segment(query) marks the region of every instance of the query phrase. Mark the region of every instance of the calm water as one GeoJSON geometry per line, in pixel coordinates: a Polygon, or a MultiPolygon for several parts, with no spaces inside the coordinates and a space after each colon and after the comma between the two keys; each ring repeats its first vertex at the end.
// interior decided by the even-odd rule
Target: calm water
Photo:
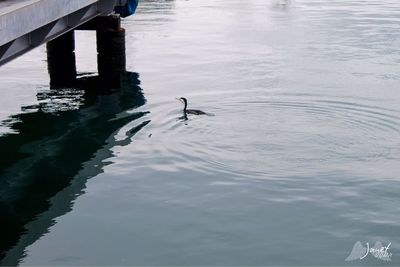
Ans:
{"type": "MultiPolygon", "coordinates": [[[[41,265],[364,265],[400,265],[400,179],[400,31],[400,2],[396,0],[297,0],[287,4],[282,1],[248,0],[168,0],[142,1],[136,16],[125,20],[128,70],[121,90],[95,93],[100,85],[89,83],[80,88],[50,91],[45,59],[45,48],[41,47],[1,68],[0,131],[0,199],[2,264],[41,265]],[[389,245],[393,261],[387,262],[369,255],[363,260],[345,261],[357,241],[389,245]],[[174,97],[188,97],[190,106],[215,114],[180,120],[182,106],[174,97]]],[[[77,33],[78,69],[91,79],[96,69],[95,38],[92,33],[77,33]]]]}

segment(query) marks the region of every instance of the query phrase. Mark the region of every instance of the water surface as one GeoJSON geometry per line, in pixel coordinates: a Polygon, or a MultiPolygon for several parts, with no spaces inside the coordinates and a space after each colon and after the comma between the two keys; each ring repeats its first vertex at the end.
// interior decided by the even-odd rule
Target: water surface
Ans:
{"type": "MultiPolygon", "coordinates": [[[[1,136],[2,181],[15,194],[6,198],[20,209],[14,218],[21,221],[3,244],[5,256],[2,264],[41,265],[306,265],[399,265],[400,238],[399,180],[400,142],[400,74],[400,4],[397,0],[369,1],[317,0],[275,1],[203,0],[141,1],[137,14],[123,21],[126,29],[128,74],[122,90],[87,94],[87,87],[51,92],[48,88],[44,47],[40,48],[2,67],[0,86],[3,97],[0,101],[1,136]],[[391,244],[392,262],[386,262],[369,256],[361,261],[345,262],[356,241],[391,244]],[[185,121],[181,120],[182,106],[174,97],[188,97],[190,107],[210,112],[216,116],[191,116],[185,121]],[[25,202],[33,198],[32,209],[25,202]]],[[[77,33],[79,71],[92,73],[96,71],[93,34],[77,33]]],[[[5,234],[9,225],[2,227],[5,234]]]]}

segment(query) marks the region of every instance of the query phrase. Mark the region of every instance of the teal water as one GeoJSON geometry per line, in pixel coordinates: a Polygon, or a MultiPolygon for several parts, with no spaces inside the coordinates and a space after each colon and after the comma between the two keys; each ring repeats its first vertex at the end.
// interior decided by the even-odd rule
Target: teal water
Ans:
{"type": "Polygon", "coordinates": [[[136,15],[125,20],[128,71],[120,90],[102,92],[96,80],[95,37],[90,33],[77,33],[78,70],[83,73],[81,87],[49,91],[44,46],[0,68],[0,133],[0,167],[1,265],[73,266],[78,265],[199,265],[226,266],[230,265],[341,266],[400,266],[400,211],[399,206],[400,174],[400,67],[400,2],[393,0],[346,1],[342,0],[298,0],[294,1],[236,0],[142,1],[136,15]],[[369,256],[361,260],[345,261],[357,240],[362,243],[390,245],[391,262],[369,256]],[[182,106],[174,97],[188,97],[190,107],[210,112],[216,116],[189,116],[188,121],[181,120],[182,106]]]}

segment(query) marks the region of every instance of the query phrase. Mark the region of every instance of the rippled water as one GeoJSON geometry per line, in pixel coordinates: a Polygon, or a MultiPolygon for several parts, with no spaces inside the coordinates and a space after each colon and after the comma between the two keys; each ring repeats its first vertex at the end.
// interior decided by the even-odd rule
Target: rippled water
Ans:
{"type": "MultiPolygon", "coordinates": [[[[148,1],[142,0],[137,14],[125,20],[128,70],[123,90],[87,95],[86,88],[49,92],[44,48],[40,48],[0,68],[2,97],[0,104],[2,163],[0,167],[4,214],[13,218],[3,223],[2,232],[8,237],[0,243],[4,253],[3,264],[42,265],[215,265],[399,265],[400,238],[399,182],[400,164],[400,67],[400,2],[393,0],[345,1],[341,0],[243,1],[236,0],[148,1]],[[357,241],[390,245],[391,263],[370,256],[362,260],[345,261],[357,241]],[[189,116],[188,120],[182,120],[182,106],[174,97],[188,97],[190,107],[210,112],[215,116],[189,116]],[[16,212],[7,210],[7,203],[15,203],[16,212]]],[[[79,70],[90,78],[96,70],[93,34],[77,33],[79,70]]]]}

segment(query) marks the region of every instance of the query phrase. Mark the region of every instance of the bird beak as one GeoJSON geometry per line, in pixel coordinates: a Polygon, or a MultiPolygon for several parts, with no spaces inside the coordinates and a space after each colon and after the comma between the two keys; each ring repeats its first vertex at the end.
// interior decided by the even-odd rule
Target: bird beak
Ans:
{"type": "Polygon", "coordinates": [[[183,101],[179,98],[174,98],[177,100],[181,102],[183,101]]]}

